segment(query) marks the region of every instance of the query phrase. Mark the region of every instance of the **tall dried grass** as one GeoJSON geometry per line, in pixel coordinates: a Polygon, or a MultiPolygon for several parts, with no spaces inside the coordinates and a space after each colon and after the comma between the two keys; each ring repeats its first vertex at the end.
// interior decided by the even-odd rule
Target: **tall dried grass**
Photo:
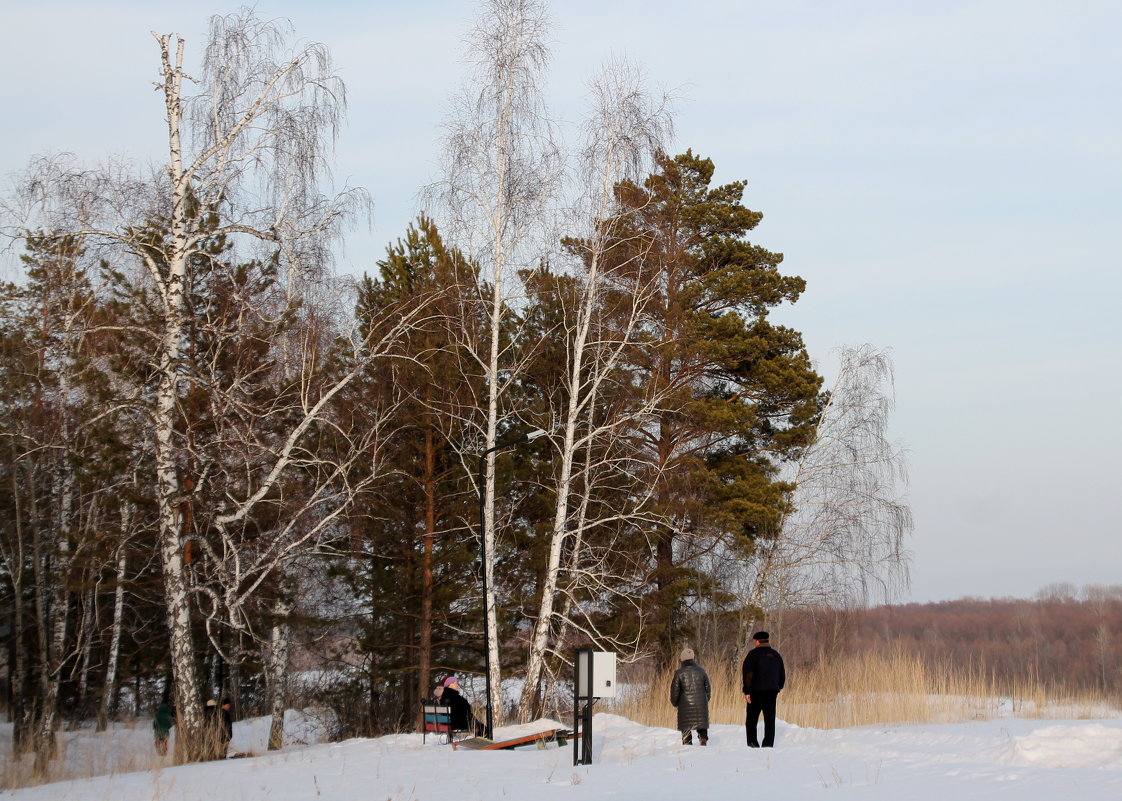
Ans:
{"type": "MultiPolygon", "coordinates": [[[[956,722],[991,718],[1006,714],[1033,717],[1091,718],[1115,714],[1116,704],[1101,696],[1071,693],[1036,682],[1010,687],[998,687],[992,678],[972,668],[948,664],[932,669],[915,656],[902,652],[888,654],[861,652],[806,666],[789,666],[786,688],[779,698],[779,718],[797,726],[826,729],[883,724],[910,724],[956,722]]],[[[636,677],[635,690],[605,705],[603,709],[647,725],[674,728],[676,714],[668,699],[673,667],[656,676],[636,677]]],[[[713,724],[742,724],[745,707],[738,665],[724,665],[706,666],[713,688],[709,715],[713,724]]]]}
{"type": "MultiPolygon", "coordinates": [[[[871,651],[851,654],[809,666],[789,665],[786,690],[780,695],[778,714],[783,721],[802,727],[825,729],[884,724],[913,724],[968,721],[1008,715],[1048,718],[1090,718],[1118,716],[1118,699],[1066,692],[1037,681],[1015,686],[997,686],[992,678],[973,668],[947,664],[932,669],[916,657],[901,651],[887,655],[871,651]]],[[[158,771],[173,764],[173,756],[160,757],[150,750],[82,743],[69,733],[59,738],[60,754],[47,776],[32,775],[33,755],[18,760],[11,758],[10,741],[0,737],[0,788],[15,788],[62,780],[143,770],[158,771]]],[[[644,725],[675,728],[677,715],[668,700],[673,668],[656,675],[627,675],[626,691],[620,698],[599,702],[595,711],[619,714],[644,725]]],[[[742,724],[745,712],[738,664],[706,665],[713,689],[709,715],[713,724],[742,724]]]]}
{"type": "Polygon", "coordinates": [[[34,769],[34,754],[26,753],[17,757],[13,755],[10,736],[0,738],[0,788],[7,789],[36,786],[55,782],[142,771],[159,771],[173,764],[172,756],[160,756],[150,747],[136,748],[136,739],[118,736],[139,725],[147,734],[147,721],[119,724],[113,730],[93,736],[90,730],[58,732],[58,755],[50,764],[45,774],[37,774],[34,769]]]}

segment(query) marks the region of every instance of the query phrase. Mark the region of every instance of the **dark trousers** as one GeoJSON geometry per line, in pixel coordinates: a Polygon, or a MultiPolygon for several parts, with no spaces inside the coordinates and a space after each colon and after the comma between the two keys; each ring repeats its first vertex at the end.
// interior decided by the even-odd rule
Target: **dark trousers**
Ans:
{"type": "Polygon", "coordinates": [[[761,744],[757,739],[757,728],[760,715],[764,716],[764,737],[762,743],[762,747],[770,747],[774,746],[777,691],[754,691],[750,693],[751,701],[747,704],[746,715],[746,724],[747,744],[751,747],[757,747],[761,744]]]}
{"type": "MultiPolygon", "coordinates": [[[[682,732],[682,744],[692,744],[693,740],[692,735],[692,729],[687,729],[682,732]]],[[[704,745],[708,739],[708,728],[698,728],[697,730],[700,740],[704,745]]]]}

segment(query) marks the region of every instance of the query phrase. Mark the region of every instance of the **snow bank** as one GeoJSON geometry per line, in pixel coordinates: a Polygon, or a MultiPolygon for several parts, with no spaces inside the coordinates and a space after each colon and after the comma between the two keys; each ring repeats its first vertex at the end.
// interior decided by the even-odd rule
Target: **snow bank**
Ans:
{"type": "Polygon", "coordinates": [[[1098,768],[1122,771],[1122,729],[1096,724],[1082,725],[1054,725],[1039,729],[1027,735],[1014,739],[1012,761],[1018,764],[1038,765],[1050,768],[1098,768]]]}

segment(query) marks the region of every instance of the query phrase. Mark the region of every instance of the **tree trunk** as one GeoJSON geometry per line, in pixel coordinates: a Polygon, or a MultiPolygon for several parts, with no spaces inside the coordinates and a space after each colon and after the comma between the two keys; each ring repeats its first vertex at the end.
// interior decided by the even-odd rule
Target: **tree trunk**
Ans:
{"type": "Polygon", "coordinates": [[[27,700],[28,680],[28,664],[24,634],[25,625],[22,581],[13,575],[13,634],[14,658],[11,682],[12,698],[13,742],[13,755],[18,756],[25,752],[28,744],[31,721],[31,708],[27,700]]]}
{"type": "MultiPolygon", "coordinates": [[[[70,551],[70,523],[74,494],[74,474],[68,455],[64,453],[57,483],[56,497],[60,500],[55,536],[57,560],[51,563],[51,552],[42,541],[41,526],[36,526],[36,543],[37,625],[42,650],[39,671],[40,703],[33,736],[35,755],[34,771],[37,776],[45,776],[50,762],[57,754],[56,730],[58,726],[58,703],[59,687],[66,656],[70,594],[67,587],[70,551]]],[[[64,370],[60,382],[60,394],[66,398],[67,383],[64,370]]],[[[63,442],[68,441],[65,423],[62,428],[63,442]]]]}
{"type": "Polygon", "coordinates": [[[95,640],[94,631],[97,624],[96,604],[97,600],[96,581],[90,576],[90,587],[87,592],[83,611],[81,627],[79,633],[81,654],[77,698],[77,703],[73,714],[68,722],[68,728],[72,728],[86,717],[89,704],[89,678],[91,667],[93,648],[95,640]]]}
{"type": "Polygon", "coordinates": [[[160,286],[163,304],[162,330],[154,421],[160,560],[164,580],[165,610],[170,642],[170,659],[175,687],[175,706],[178,721],[176,742],[177,758],[187,761],[200,761],[208,757],[194,655],[187,581],[181,540],[180,489],[176,460],[175,429],[178,418],[178,394],[181,345],[185,331],[185,299],[189,229],[189,182],[183,165],[181,138],[182,114],[181,92],[183,41],[179,40],[173,65],[169,36],[160,36],[164,95],[169,138],[169,172],[172,183],[171,242],[167,259],[167,276],[160,286]]]}
{"type": "Polygon", "coordinates": [[[536,707],[544,665],[545,656],[553,625],[554,609],[564,543],[568,534],[569,502],[574,451],[576,446],[576,416],[579,410],[578,406],[579,378],[581,374],[581,352],[583,348],[583,336],[574,348],[573,374],[575,380],[570,380],[570,387],[575,391],[571,394],[561,454],[562,461],[556,488],[556,498],[549,552],[535,624],[531,639],[524,686],[519,706],[519,720],[528,723],[536,707]]]}
{"type": "Polygon", "coordinates": [[[490,333],[490,354],[486,372],[488,388],[485,446],[488,450],[485,460],[483,483],[482,550],[485,555],[482,566],[484,578],[484,623],[487,669],[487,681],[490,693],[487,703],[497,721],[501,721],[501,666],[498,645],[498,627],[494,578],[495,534],[495,467],[498,424],[499,377],[499,338],[503,307],[499,290],[503,276],[500,256],[495,257],[493,300],[490,333]]]}
{"type": "Polygon", "coordinates": [[[236,711],[241,712],[240,702],[241,670],[243,659],[243,640],[240,632],[233,632],[233,641],[229,649],[229,660],[223,659],[221,663],[224,667],[224,678],[217,683],[219,697],[230,699],[232,703],[232,708],[236,711]]]}
{"type": "Polygon", "coordinates": [[[277,600],[274,609],[276,620],[270,632],[268,667],[271,721],[268,744],[268,750],[281,750],[284,744],[284,717],[286,706],[290,640],[291,632],[288,617],[294,605],[284,597],[277,600]]]}
{"type": "MultiPolygon", "coordinates": [[[[127,564],[127,551],[123,542],[118,552],[111,637],[107,661],[105,681],[100,700],[96,728],[99,733],[107,728],[110,706],[116,694],[119,654],[123,623],[124,601],[124,586],[127,564]]],[[[131,514],[131,504],[124,504],[122,508],[122,531],[128,533],[131,514]]]]}
{"type": "MultiPolygon", "coordinates": [[[[480,502],[480,546],[483,553],[485,647],[489,688],[488,708],[501,718],[501,663],[494,568],[496,537],[495,447],[499,436],[500,400],[508,385],[508,376],[519,371],[509,352],[501,346],[504,319],[510,309],[507,296],[514,266],[528,247],[531,230],[545,219],[544,206],[555,186],[556,152],[543,112],[538,81],[548,56],[542,37],[547,24],[544,6],[535,0],[484,2],[469,44],[478,79],[465,100],[471,111],[453,124],[447,138],[449,157],[445,201],[469,249],[480,255],[479,294],[489,319],[487,328],[478,339],[472,331],[470,347],[486,382],[486,398],[481,405],[482,463],[479,471],[477,491],[480,502]]],[[[530,255],[524,263],[537,261],[530,255]]]]}
{"type": "MultiPolygon", "coordinates": [[[[434,591],[433,568],[433,556],[436,520],[435,475],[435,444],[433,427],[427,426],[425,433],[425,470],[423,483],[425,499],[425,530],[423,541],[421,572],[421,609],[419,625],[417,697],[423,699],[429,697],[432,663],[433,596],[434,591]]],[[[421,714],[418,703],[417,716],[421,714]]]]}
{"type": "MultiPolygon", "coordinates": [[[[24,553],[14,553],[11,560],[10,573],[13,589],[13,626],[12,639],[14,652],[11,677],[13,736],[13,756],[23,755],[29,745],[32,711],[27,696],[29,687],[28,662],[24,632],[25,625],[23,573],[24,553]]],[[[22,518],[15,441],[13,436],[9,440],[12,468],[10,476],[12,489],[16,543],[23,543],[25,535],[22,518]]]]}
{"type": "MultiPolygon", "coordinates": [[[[50,594],[50,604],[39,603],[37,612],[40,641],[46,644],[40,663],[39,674],[39,707],[33,734],[33,745],[35,753],[34,773],[38,776],[45,776],[50,762],[57,755],[57,744],[55,734],[57,723],[59,686],[64,658],[67,632],[66,621],[68,594],[60,587],[61,581],[56,582],[50,594]]],[[[41,600],[44,592],[37,594],[41,600]]]]}

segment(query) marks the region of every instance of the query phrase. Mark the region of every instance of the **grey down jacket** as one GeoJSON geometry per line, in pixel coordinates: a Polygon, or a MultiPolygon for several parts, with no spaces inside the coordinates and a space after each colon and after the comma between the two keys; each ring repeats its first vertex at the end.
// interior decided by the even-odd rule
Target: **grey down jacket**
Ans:
{"type": "Polygon", "coordinates": [[[686,660],[675,673],[670,690],[670,703],[677,708],[678,730],[683,731],[690,729],[709,728],[708,702],[711,696],[711,688],[708,674],[693,660],[686,660]]]}

